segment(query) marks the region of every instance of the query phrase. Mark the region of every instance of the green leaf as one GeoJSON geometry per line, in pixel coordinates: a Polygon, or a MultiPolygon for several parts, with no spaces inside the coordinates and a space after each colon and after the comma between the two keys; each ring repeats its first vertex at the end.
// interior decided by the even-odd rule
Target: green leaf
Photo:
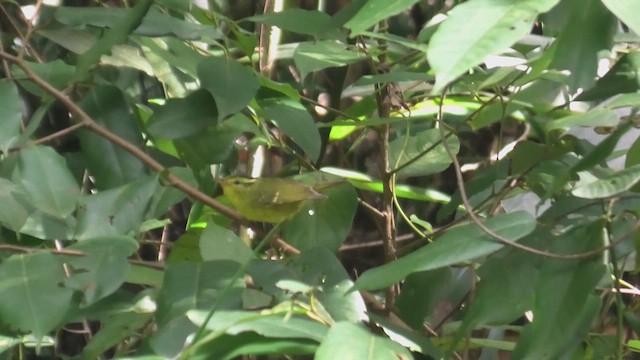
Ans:
{"type": "MultiPolygon", "coordinates": [[[[626,99],[632,100],[634,96],[637,100],[638,94],[637,92],[640,88],[640,52],[632,52],[623,55],[604,76],[598,79],[593,87],[586,90],[576,97],[574,101],[593,101],[606,99],[622,93],[628,93],[626,99]]],[[[607,105],[608,108],[619,107],[622,99],[613,100],[619,105],[611,104],[607,105]]],[[[627,105],[637,105],[637,101],[628,101],[627,105]]]]}
{"type": "Polygon", "coordinates": [[[65,276],[61,261],[53,255],[45,253],[37,253],[25,255],[15,255],[4,260],[0,266],[0,317],[4,323],[21,332],[31,332],[39,340],[50,331],[59,326],[71,304],[73,291],[59,285],[64,281],[65,276]]]}
{"type": "Polygon", "coordinates": [[[245,20],[257,22],[270,26],[274,26],[286,31],[314,36],[316,38],[328,37],[332,38],[341,36],[340,32],[335,28],[331,28],[331,17],[326,13],[315,10],[306,10],[298,8],[287,8],[280,12],[272,12],[247,18],[245,20]]]}
{"type": "Polygon", "coordinates": [[[314,120],[305,108],[297,102],[287,99],[279,99],[275,101],[269,101],[264,104],[264,111],[271,122],[275,123],[279,129],[299,146],[312,161],[316,161],[320,155],[321,145],[320,134],[314,123],[314,120]]]}
{"type": "Polygon", "coordinates": [[[283,235],[284,239],[300,250],[322,247],[336,252],[350,232],[357,207],[357,195],[352,186],[346,184],[323,191],[327,198],[309,202],[290,220],[283,227],[283,235]]]}
{"type": "Polygon", "coordinates": [[[2,113],[2,121],[0,121],[0,150],[3,154],[7,154],[10,147],[14,146],[19,138],[22,124],[22,115],[21,100],[16,87],[12,82],[6,81],[2,81],[0,84],[0,113],[2,113]]]}
{"type": "MultiPolygon", "coordinates": [[[[448,168],[452,161],[441,142],[440,129],[429,129],[412,134],[401,134],[390,142],[389,147],[389,159],[392,169],[402,168],[397,174],[401,177],[424,176],[441,172],[448,168]],[[430,150],[427,153],[423,154],[426,150],[430,150]]],[[[448,147],[454,154],[458,153],[460,145],[458,139],[455,135],[451,134],[446,139],[448,147]]]]}
{"type": "Polygon", "coordinates": [[[39,239],[50,240],[70,240],[74,239],[74,232],[76,228],[76,220],[72,215],[62,218],[51,215],[45,212],[37,210],[31,213],[30,213],[24,225],[19,229],[20,233],[32,236],[39,239]]]}
{"type": "Polygon", "coordinates": [[[351,37],[355,37],[384,19],[386,19],[403,11],[420,0],[399,0],[395,1],[379,0],[368,0],[347,22],[344,26],[351,30],[351,37]]]}
{"type": "Polygon", "coordinates": [[[400,318],[408,325],[414,329],[419,329],[440,301],[445,301],[445,295],[451,288],[459,283],[452,273],[452,270],[448,268],[443,268],[429,271],[413,273],[406,277],[396,303],[397,313],[400,318]]]}
{"type": "Polygon", "coordinates": [[[180,236],[173,244],[167,263],[170,264],[181,262],[191,262],[195,263],[203,261],[200,248],[201,236],[203,230],[198,228],[192,228],[180,236]]]}
{"type": "MultiPolygon", "coordinates": [[[[88,130],[81,130],[79,136],[81,145],[87,160],[88,167],[98,189],[103,190],[120,186],[144,177],[148,172],[143,163],[137,158],[108,140],[88,130]]],[[[81,107],[98,123],[123,139],[141,148],[145,147],[139,129],[122,92],[118,88],[110,86],[99,86],[92,89],[80,103],[81,107]]]]}
{"type": "Polygon", "coordinates": [[[218,112],[218,120],[222,120],[229,115],[239,111],[249,104],[256,94],[260,84],[257,76],[250,68],[235,61],[220,57],[210,57],[200,63],[197,70],[202,87],[210,92],[214,97],[218,112]]]}
{"type": "MultiPolygon", "coordinates": [[[[153,3],[153,0],[141,0],[119,20],[87,51],[78,57],[75,80],[84,80],[89,74],[90,69],[98,63],[102,55],[108,54],[115,45],[121,44],[127,41],[128,37],[141,23],[143,18],[153,3]]],[[[102,14],[106,13],[106,9],[100,9],[102,14]]],[[[87,10],[82,8],[74,10],[87,10]]]]}
{"type": "MultiPolygon", "coordinates": [[[[208,40],[221,38],[221,35],[217,28],[180,19],[170,16],[155,9],[151,8],[138,25],[134,25],[130,32],[140,35],[153,37],[172,36],[185,40],[194,40],[203,39],[208,40]]],[[[92,26],[112,29],[120,25],[137,10],[114,7],[56,7],[55,19],[61,23],[75,27],[92,26]]]]}
{"type": "Polygon", "coordinates": [[[14,231],[20,230],[26,222],[29,215],[25,201],[25,196],[15,184],[8,180],[0,178],[0,224],[5,227],[14,231]]]}
{"type": "Polygon", "coordinates": [[[18,155],[18,163],[12,175],[14,183],[19,184],[35,207],[49,214],[60,218],[64,218],[75,210],[77,200],[80,194],[80,190],[73,176],[67,167],[65,159],[48,146],[36,146],[22,149],[18,155]]]}
{"type": "Polygon", "coordinates": [[[635,15],[640,13],[640,5],[637,1],[631,0],[602,0],[603,4],[636,34],[640,34],[640,19],[635,15]]]}
{"type": "MultiPolygon", "coordinates": [[[[183,316],[190,310],[208,310],[219,297],[221,292],[228,284],[240,267],[239,263],[232,261],[211,261],[201,263],[183,262],[171,264],[166,269],[162,288],[158,295],[158,309],[156,313],[157,320],[159,325],[165,325],[175,318],[183,316]]],[[[231,292],[226,295],[220,309],[234,308],[239,309],[241,305],[241,295],[245,280],[241,278],[234,281],[231,292]]]]}
{"type": "Polygon", "coordinates": [[[101,58],[100,63],[104,65],[110,65],[116,67],[125,67],[135,69],[143,72],[150,76],[154,75],[153,69],[150,63],[141,53],[140,49],[136,47],[128,45],[115,45],[111,51],[111,55],[103,55],[101,58]]]}
{"type": "Polygon", "coordinates": [[[392,359],[411,359],[412,355],[409,351],[400,345],[388,339],[374,335],[368,331],[363,326],[354,324],[347,322],[337,322],[329,331],[325,339],[318,348],[314,358],[318,360],[351,359],[387,360],[392,359]]]}
{"type": "Polygon", "coordinates": [[[146,220],[147,210],[149,206],[151,197],[157,192],[160,185],[154,175],[117,188],[106,190],[93,195],[85,195],[79,200],[78,222],[76,233],[77,239],[84,240],[107,235],[124,235],[137,234],[143,221],[146,220]]]}
{"type": "Polygon", "coordinates": [[[534,294],[531,284],[535,283],[538,277],[537,263],[540,259],[523,252],[510,251],[505,257],[493,257],[483,264],[478,271],[480,280],[474,300],[470,304],[462,323],[450,348],[454,348],[461,339],[478,324],[487,325],[508,325],[520,317],[533,306],[534,294]]]}
{"type": "Polygon", "coordinates": [[[302,251],[300,255],[293,258],[286,268],[290,271],[295,271],[297,279],[311,287],[312,294],[316,304],[320,304],[325,311],[329,314],[334,321],[349,321],[354,323],[365,320],[368,316],[363,312],[366,307],[362,298],[358,292],[350,292],[353,282],[335,254],[326,248],[315,248],[302,251]]]}
{"type": "Polygon", "coordinates": [[[205,90],[197,90],[183,99],[170,99],[162,106],[155,110],[147,124],[147,129],[152,136],[159,137],[165,139],[176,139],[196,134],[209,126],[216,124],[217,120],[217,115],[213,98],[209,92],[205,90]]]}
{"type": "MultiPolygon", "coordinates": [[[[206,329],[213,331],[217,331],[224,330],[224,334],[235,335],[245,332],[254,332],[266,337],[281,338],[307,338],[318,342],[322,341],[328,330],[328,326],[304,317],[293,316],[289,318],[285,318],[285,314],[279,314],[242,311],[217,311],[207,324],[206,329]]],[[[191,321],[198,326],[202,326],[208,313],[207,311],[190,311],[187,315],[191,321]]]]}
{"type": "Polygon", "coordinates": [[[640,180],[640,165],[634,165],[634,166],[618,171],[609,173],[599,178],[586,180],[579,182],[571,192],[574,196],[587,199],[598,199],[611,197],[630,189],[640,180]]]}
{"type": "Polygon", "coordinates": [[[599,143],[577,163],[572,167],[571,171],[574,172],[585,171],[603,162],[610,156],[621,137],[627,133],[631,127],[631,123],[626,123],[617,129],[606,138],[599,143]]]}
{"type": "Polygon", "coordinates": [[[276,355],[287,354],[288,356],[305,355],[313,355],[317,347],[317,342],[305,339],[283,338],[266,338],[255,333],[251,333],[247,332],[232,336],[226,335],[217,338],[213,341],[208,342],[198,349],[194,354],[189,356],[189,360],[204,360],[213,359],[228,360],[237,359],[244,355],[276,355]]]}
{"type": "Polygon", "coordinates": [[[294,62],[300,73],[302,80],[311,72],[333,67],[338,67],[345,66],[363,60],[367,56],[354,49],[352,50],[346,45],[332,41],[318,41],[314,42],[303,42],[299,44],[295,51],[293,58],[294,62]]]}
{"type": "Polygon", "coordinates": [[[625,161],[625,167],[628,168],[640,164],[640,137],[638,137],[634,142],[628,149],[625,161]]]}
{"type": "MultiPolygon", "coordinates": [[[[572,349],[581,346],[582,340],[588,333],[592,323],[599,311],[601,304],[600,298],[593,294],[595,287],[606,276],[605,267],[602,263],[602,259],[596,258],[579,261],[571,261],[546,258],[540,270],[540,275],[534,289],[533,322],[524,328],[513,354],[513,359],[525,359],[558,358],[570,353],[572,349]]],[[[578,228],[563,235],[553,243],[553,252],[564,253],[576,253],[597,248],[603,243],[603,221],[597,221],[589,226],[578,228]]]]}
{"type": "MultiPolygon", "coordinates": [[[[153,314],[151,313],[127,312],[117,313],[102,322],[99,331],[93,335],[90,341],[82,350],[81,359],[94,359],[99,358],[106,352],[120,343],[144,330],[143,327],[149,324],[153,314]]],[[[123,357],[117,356],[118,360],[123,357]]]]}
{"type": "Polygon", "coordinates": [[[204,131],[186,138],[174,140],[174,143],[182,160],[193,169],[199,169],[207,167],[211,164],[223,163],[228,160],[235,150],[234,143],[244,133],[249,133],[258,134],[259,130],[255,123],[240,112],[216,126],[208,128],[204,131]]]}
{"type": "MultiPolygon", "coordinates": [[[[435,269],[470,260],[493,253],[505,246],[492,239],[492,238],[474,224],[467,224],[452,229],[446,232],[433,243],[425,246],[404,257],[392,262],[364,272],[356,282],[355,288],[367,290],[381,289],[396,283],[411,273],[435,269]]],[[[498,234],[512,241],[516,241],[530,233],[535,229],[535,219],[528,213],[521,211],[508,214],[502,214],[489,219],[484,224],[498,234]]]]}
{"type": "Polygon", "coordinates": [[[452,81],[474,66],[480,64],[487,56],[499,53],[530,33],[539,13],[546,12],[559,2],[559,0],[523,0],[519,1],[503,0],[473,0],[456,5],[449,13],[449,17],[441,24],[432,37],[428,46],[427,57],[436,75],[436,83],[432,92],[438,93],[452,81]]]}
{"type": "MultiPolygon", "coordinates": [[[[59,59],[45,63],[38,63],[26,62],[27,65],[40,77],[57,89],[62,90],[69,86],[73,78],[76,68],[59,59]]],[[[25,89],[35,95],[43,97],[49,96],[46,91],[30,81],[23,80],[19,82],[25,89]]],[[[12,73],[19,79],[26,76],[22,70],[15,65],[12,69],[12,73]]]]}
{"type": "Polygon", "coordinates": [[[73,274],[68,281],[68,286],[83,292],[86,306],[92,304],[115,292],[123,283],[129,270],[129,265],[127,258],[138,248],[138,244],[133,238],[120,236],[107,236],[85,240],[73,245],[67,249],[81,251],[89,255],[85,257],[68,257],[66,261],[74,270],[73,274]]]}
{"type": "Polygon", "coordinates": [[[230,230],[222,227],[213,222],[209,222],[200,237],[199,244],[201,257],[204,261],[217,260],[228,260],[237,262],[241,264],[250,260],[253,256],[251,249],[234,233],[230,230]]]}
{"type": "Polygon", "coordinates": [[[600,0],[567,0],[562,2],[549,14],[550,18],[556,10],[563,10],[567,12],[567,21],[556,26],[548,25],[550,33],[559,32],[555,41],[557,45],[550,68],[567,72],[571,74],[566,80],[565,84],[569,86],[571,94],[582,88],[590,88],[594,84],[597,73],[598,60],[600,51],[610,49],[612,44],[612,36],[616,30],[616,19],[607,11],[600,0]]]}
{"type": "Polygon", "coordinates": [[[615,112],[609,109],[588,110],[587,112],[563,117],[559,119],[548,122],[545,126],[545,131],[548,133],[554,130],[562,129],[565,130],[576,127],[593,127],[597,126],[606,127],[614,127],[618,125],[619,119],[615,112]]]}

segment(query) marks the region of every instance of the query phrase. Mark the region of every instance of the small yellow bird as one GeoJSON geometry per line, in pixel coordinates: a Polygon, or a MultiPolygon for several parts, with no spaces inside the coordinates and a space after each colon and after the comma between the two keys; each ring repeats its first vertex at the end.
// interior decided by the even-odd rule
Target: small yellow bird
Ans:
{"type": "MultiPolygon", "coordinates": [[[[229,200],[232,206],[242,215],[249,220],[254,221],[272,223],[280,223],[293,217],[308,200],[327,198],[326,196],[318,192],[311,186],[296,180],[280,178],[251,178],[236,176],[216,180],[222,187],[225,195],[229,200]]],[[[322,190],[328,186],[321,186],[322,190]]]]}

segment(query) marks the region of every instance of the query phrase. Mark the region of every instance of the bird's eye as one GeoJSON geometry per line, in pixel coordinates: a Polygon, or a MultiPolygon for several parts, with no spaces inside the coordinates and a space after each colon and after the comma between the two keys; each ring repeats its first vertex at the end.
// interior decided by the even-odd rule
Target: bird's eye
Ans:
{"type": "Polygon", "coordinates": [[[232,184],[235,185],[240,185],[242,182],[238,179],[236,179],[232,181],[232,184]]]}

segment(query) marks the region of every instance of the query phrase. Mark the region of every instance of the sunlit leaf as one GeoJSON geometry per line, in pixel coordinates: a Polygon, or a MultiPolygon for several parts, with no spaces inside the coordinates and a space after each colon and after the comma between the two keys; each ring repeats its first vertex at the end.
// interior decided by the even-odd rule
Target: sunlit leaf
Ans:
{"type": "Polygon", "coordinates": [[[472,0],[455,6],[449,13],[449,17],[441,24],[430,40],[427,55],[429,62],[433,68],[436,75],[436,83],[433,90],[437,94],[449,83],[472,67],[478,65],[489,55],[496,54],[504,50],[529,33],[539,13],[547,11],[560,1],[558,0],[525,0],[521,1],[501,0],[472,0]]]}

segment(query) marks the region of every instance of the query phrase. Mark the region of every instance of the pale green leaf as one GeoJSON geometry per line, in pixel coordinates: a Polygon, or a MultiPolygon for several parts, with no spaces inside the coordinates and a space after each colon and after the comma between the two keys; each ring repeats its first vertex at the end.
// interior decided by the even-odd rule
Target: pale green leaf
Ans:
{"type": "Polygon", "coordinates": [[[375,360],[404,359],[409,359],[413,358],[410,352],[400,345],[387,338],[380,337],[373,334],[361,325],[345,322],[337,322],[329,331],[326,337],[319,347],[315,355],[315,360],[332,360],[336,359],[351,360],[358,360],[362,359],[375,360]]]}
{"type": "Polygon", "coordinates": [[[344,26],[351,29],[351,36],[353,37],[362,33],[382,20],[397,14],[408,8],[420,0],[398,0],[394,1],[382,0],[367,0],[358,11],[344,26]]]}
{"type": "Polygon", "coordinates": [[[530,33],[539,13],[545,12],[552,8],[560,0],[472,0],[456,5],[449,13],[449,17],[441,24],[432,37],[428,46],[427,57],[436,75],[436,83],[432,92],[438,93],[452,81],[474,66],[479,65],[487,56],[499,53],[530,33]]]}
{"type": "Polygon", "coordinates": [[[244,263],[253,257],[251,249],[231,230],[224,228],[213,222],[209,222],[200,237],[199,242],[200,252],[202,259],[206,261],[213,260],[228,260],[235,261],[239,263],[244,263]]]}
{"type": "Polygon", "coordinates": [[[294,62],[300,73],[302,80],[311,72],[333,67],[340,67],[360,61],[367,57],[355,49],[351,49],[346,45],[333,41],[317,41],[315,42],[304,42],[299,44],[295,51],[293,58],[294,62]]]}
{"type": "Polygon", "coordinates": [[[2,114],[2,118],[0,122],[0,151],[4,154],[6,154],[9,148],[14,145],[19,138],[22,124],[22,112],[21,101],[16,85],[8,81],[0,81],[0,114],[2,114]]]}
{"type": "Polygon", "coordinates": [[[614,196],[624,191],[628,190],[640,180],[640,164],[616,172],[612,172],[600,178],[591,181],[587,181],[583,183],[579,183],[572,191],[573,195],[581,198],[592,199],[606,198],[614,196]]]}
{"type": "Polygon", "coordinates": [[[640,34],[640,18],[636,15],[640,14],[640,2],[633,0],[602,0],[602,3],[614,14],[632,30],[637,34],[640,34]]]}

